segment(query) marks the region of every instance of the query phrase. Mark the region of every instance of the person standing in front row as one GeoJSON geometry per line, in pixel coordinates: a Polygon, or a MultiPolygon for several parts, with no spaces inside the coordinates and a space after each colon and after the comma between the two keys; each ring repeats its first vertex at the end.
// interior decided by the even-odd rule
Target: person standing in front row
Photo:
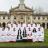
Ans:
{"type": "Polygon", "coordinates": [[[37,41],[37,32],[35,27],[32,32],[32,41],[35,42],[37,41]]]}

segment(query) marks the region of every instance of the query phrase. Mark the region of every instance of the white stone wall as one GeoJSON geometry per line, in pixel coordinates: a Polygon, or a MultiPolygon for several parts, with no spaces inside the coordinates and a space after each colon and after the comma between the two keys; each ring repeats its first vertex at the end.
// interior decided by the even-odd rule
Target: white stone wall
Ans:
{"type": "Polygon", "coordinates": [[[20,16],[16,16],[16,19],[14,19],[14,16],[11,16],[9,20],[7,15],[6,17],[5,15],[5,19],[3,19],[3,16],[0,16],[0,23],[6,22],[5,23],[7,24],[10,20],[11,22],[16,21],[18,24],[18,21],[22,21],[26,23],[30,22],[31,23],[35,22],[36,24],[38,22],[42,24],[43,23],[45,23],[45,28],[47,28],[47,25],[48,21],[47,16],[45,16],[44,20],[42,16],[41,15],[39,20],[38,17],[38,16],[27,16],[23,16],[23,19],[20,19],[20,16]],[[34,17],[36,18],[34,21],[34,17]],[[28,18],[28,17],[29,17],[29,21],[28,18]]]}

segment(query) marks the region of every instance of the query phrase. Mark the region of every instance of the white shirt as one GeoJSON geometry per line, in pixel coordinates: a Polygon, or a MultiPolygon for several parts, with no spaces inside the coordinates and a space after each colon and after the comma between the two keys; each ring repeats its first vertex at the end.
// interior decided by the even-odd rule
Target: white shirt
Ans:
{"type": "Polygon", "coordinates": [[[37,28],[40,28],[40,24],[37,24],[37,28]]]}
{"type": "Polygon", "coordinates": [[[5,36],[6,35],[5,31],[6,30],[2,31],[2,35],[5,36]]]}
{"type": "Polygon", "coordinates": [[[16,24],[13,24],[13,28],[16,28],[16,24]]]}
{"type": "Polygon", "coordinates": [[[12,31],[8,30],[7,35],[8,37],[11,33],[10,32],[12,31]]]}
{"type": "Polygon", "coordinates": [[[35,24],[33,24],[33,29],[35,26],[35,24]]]}
{"type": "Polygon", "coordinates": [[[30,27],[26,27],[28,28],[26,28],[27,34],[31,34],[32,32],[31,28],[30,27]],[[30,32],[29,29],[29,28],[30,28],[30,32]]]}
{"type": "Polygon", "coordinates": [[[28,27],[31,27],[31,24],[28,24],[28,27]]]}
{"type": "Polygon", "coordinates": [[[26,27],[26,24],[23,24],[23,27],[26,27]]]}
{"type": "Polygon", "coordinates": [[[8,35],[12,36],[11,35],[13,30],[12,31],[12,27],[9,31],[8,29],[8,35]]]}
{"type": "Polygon", "coordinates": [[[8,28],[5,28],[4,33],[5,31],[6,36],[8,32],[8,28]]]}
{"type": "Polygon", "coordinates": [[[19,30],[19,26],[15,28],[17,32],[19,30]]]}
{"type": "Polygon", "coordinates": [[[12,28],[11,26],[10,31],[13,31],[13,27],[12,28]]]}
{"type": "Polygon", "coordinates": [[[37,34],[39,36],[41,36],[41,31],[38,31],[37,34]]]}
{"type": "Polygon", "coordinates": [[[21,24],[18,24],[19,29],[21,26],[21,24]]]}
{"type": "Polygon", "coordinates": [[[27,34],[30,34],[31,36],[32,32],[28,30],[27,34]]]}
{"type": "Polygon", "coordinates": [[[27,36],[27,39],[32,39],[32,36],[27,36]]]}
{"type": "Polygon", "coordinates": [[[32,35],[30,34],[32,34],[31,30],[29,31],[28,29],[27,34],[28,36],[27,37],[28,39],[32,39],[32,35]]]}
{"type": "Polygon", "coordinates": [[[44,32],[44,28],[42,27],[41,26],[41,31],[44,32]]]}
{"type": "Polygon", "coordinates": [[[38,31],[38,27],[35,27],[36,31],[38,31]]]}
{"type": "Polygon", "coordinates": [[[13,31],[13,35],[16,36],[18,35],[18,32],[17,31],[13,31]]]}
{"type": "Polygon", "coordinates": [[[33,31],[33,27],[30,27],[31,31],[33,31]]]}
{"type": "Polygon", "coordinates": [[[19,28],[17,27],[16,26],[15,31],[16,29],[15,34],[18,35],[18,32],[19,28]]]}
{"type": "Polygon", "coordinates": [[[44,29],[45,28],[41,27],[41,32],[44,37],[44,29]]]}
{"type": "Polygon", "coordinates": [[[26,29],[27,33],[29,29],[28,28],[30,27],[26,27],[26,29]]]}
{"type": "Polygon", "coordinates": [[[2,28],[0,26],[0,36],[2,33],[2,28]]]}
{"type": "Polygon", "coordinates": [[[8,27],[12,28],[11,27],[11,24],[9,23],[8,22],[8,27]]]}

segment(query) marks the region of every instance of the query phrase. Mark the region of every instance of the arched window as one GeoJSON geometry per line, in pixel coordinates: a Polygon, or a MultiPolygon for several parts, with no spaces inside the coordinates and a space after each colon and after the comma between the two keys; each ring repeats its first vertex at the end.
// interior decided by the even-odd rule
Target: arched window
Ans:
{"type": "Polygon", "coordinates": [[[7,18],[10,19],[10,17],[7,18]]]}
{"type": "Polygon", "coordinates": [[[5,19],[4,15],[3,18],[4,19],[5,19]]]}
{"type": "Polygon", "coordinates": [[[38,20],[40,20],[40,17],[38,17],[38,20]]]}
{"type": "Polygon", "coordinates": [[[48,16],[47,19],[48,21],[48,16]]]}
{"type": "Polygon", "coordinates": [[[20,18],[23,19],[23,17],[20,18]]]}
{"type": "Polygon", "coordinates": [[[23,19],[23,16],[21,16],[20,19],[23,19]]]}
{"type": "Polygon", "coordinates": [[[45,19],[43,16],[43,21],[45,19]]]}
{"type": "Polygon", "coordinates": [[[28,21],[30,19],[28,16],[28,21]]]}
{"type": "Polygon", "coordinates": [[[14,18],[15,19],[16,19],[15,15],[14,18]]]}
{"type": "Polygon", "coordinates": [[[37,17],[32,18],[35,20],[36,18],[37,17]]]}

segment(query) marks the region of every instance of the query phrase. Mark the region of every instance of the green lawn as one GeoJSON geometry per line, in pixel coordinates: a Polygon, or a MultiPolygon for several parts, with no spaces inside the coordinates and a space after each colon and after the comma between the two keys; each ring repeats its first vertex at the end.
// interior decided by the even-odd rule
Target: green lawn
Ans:
{"type": "Polygon", "coordinates": [[[45,41],[41,43],[37,43],[29,42],[22,42],[10,43],[0,43],[0,47],[19,47],[23,46],[21,47],[26,46],[48,46],[48,29],[46,29],[45,32],[45,41]]]}

